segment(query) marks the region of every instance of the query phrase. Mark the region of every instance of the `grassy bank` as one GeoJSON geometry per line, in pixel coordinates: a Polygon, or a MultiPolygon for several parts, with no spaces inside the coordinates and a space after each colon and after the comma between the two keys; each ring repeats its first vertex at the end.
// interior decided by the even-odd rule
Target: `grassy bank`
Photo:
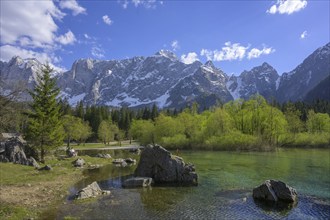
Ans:
{"type": "MultiPolygon", "coordinates": [[[[37,218],[41,213],[49,208],[57,205],[61,202],[63,202],[68,193],[68,189],[78,181],[84,178],[83,173],[83,169],[73,167],[72,162],[77,158],[69,158],[60,160],[54,157],[46,159],[46,164],[54,168],[50,171],[39,171],[30,166],[26,166],[12,163],[0,163],[0,219],[24,219],[37,218]]],[[[112,159],[105,159],[86,156],[81,156],[88,163],[85,167],[96,164],[103,165],[111,163],[112,159]]]]}

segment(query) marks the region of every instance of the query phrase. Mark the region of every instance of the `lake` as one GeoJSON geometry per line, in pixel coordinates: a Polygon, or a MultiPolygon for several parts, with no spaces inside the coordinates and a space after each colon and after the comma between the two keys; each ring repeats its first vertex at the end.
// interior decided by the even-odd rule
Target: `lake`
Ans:
{"type": "MultiPolygon", "coordinates": [[[[142,189],[123,189],[120,183],[133,173],[136,166],[126,167],[117,167],[113,165],[109,165],[96,169],[86,171],[87,179],[78,183],[70,189],[70,195],[64,205],[45,213],[44,217],[62,219],[67,216],[83,219],[281,219],[285,218],[292,219],[330,219],[330,151],[326,149],[279,149],[275,152],[235,152],[183,151],[178,153],[185,161],[195,164],[199,179],[199,185],[195,187],[171,187],[161,186],[142,189]],[[283,181],[297,189],[299,201],[291,208],[283,207],[279,208],[267,207],[255,203],[252,197],[252,189],[265,181],[267,179],[275,179],[283,181]],[[79,189],[97,180],[102,189],[111,190],[111,195],[101,197],[83,202],[75,202],[70,199],[79,189]]],[[[125,157],[140,157],[125,151],[110,151],[114,158],[125,157]]],[[[89,154],[96,154],[92,150],[89,154]]]]}

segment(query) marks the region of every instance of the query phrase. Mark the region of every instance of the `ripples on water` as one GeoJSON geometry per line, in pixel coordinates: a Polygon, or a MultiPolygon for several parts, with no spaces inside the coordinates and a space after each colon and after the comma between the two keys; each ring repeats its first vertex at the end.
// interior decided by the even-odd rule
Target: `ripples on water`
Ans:
{"type": "Polygon", "coordinates": [[[75,194],[77,190],[96,180],[102,189],[111,190],[111,195],[101,197],[84,202],[67,201],[66,205],[61,206],[57,211],[53,210],[45,216],[60,219],[69,216],[84,219],[219,219],[330,219],[329,172],[329,151],[309,152],[304,150],[298,151],[289,151],[269,153],[246,154],[222,152],[186,152],[181,155],[185,160],[195,164],[199,175],[199,187],[167,187],[163,186],[140,189],[123,189],[120,184],[134,172],[135,167],[117,167],[109,165],[93,171],[87,171],[88,178],[71,189],[71,195],[75,194]],[[252,188],[260,184],[266,179],[272,178],[280,179],[297,188],[299,199],[293,208],[265,206],[254,201],[252,197],[252,188]]]}

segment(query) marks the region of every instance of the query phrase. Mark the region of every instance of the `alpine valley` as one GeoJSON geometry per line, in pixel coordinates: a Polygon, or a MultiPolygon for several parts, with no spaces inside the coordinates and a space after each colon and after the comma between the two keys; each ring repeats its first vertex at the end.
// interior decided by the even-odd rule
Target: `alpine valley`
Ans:
{"type": "MultiPolygon", "coordinates": [[[[319,98],[328,97],[330,86],[327,82],[330,74],[330,42],[317,49],[292,71],[280,75],[270,64],[266,63],[243,72],[238,76],[229,76],[221,70],[214,66],[212,62],[208,61],[204,64],[198,61],[191,64],[182,63],[173,52],[162,50],[151,56],[147,57],[139,56],[122,60],[105,60],[79,59],[73,63],[71,70],[63,73],[55,73],[62,98],[66,98],[70,104],[74,106],[81,100],[86,104],[91,104],[119,107],[123,106],[132,107],[141,107],[156,104],[161,108],[182,108],[196,101],[202,107],[210,107],[219,101],[224,102],[239,98],[248,99],[251,95],[259,94],[270,100],[274,98],[280,102],[304,100],[308,97],[319,98]],[[316,89],[321,87],[325,89],[316,89]]],[[[1,80],[0,95],[7,95],[16,88],[24,86],[30,89],[35,85],[37,74],[43,66],[37,59],[22,59],[18,55],[7,62],[0,61],[0,74],[1,80]]],[[[27,92],[22,95],[22,100],[30,100],[27,92]]]]}

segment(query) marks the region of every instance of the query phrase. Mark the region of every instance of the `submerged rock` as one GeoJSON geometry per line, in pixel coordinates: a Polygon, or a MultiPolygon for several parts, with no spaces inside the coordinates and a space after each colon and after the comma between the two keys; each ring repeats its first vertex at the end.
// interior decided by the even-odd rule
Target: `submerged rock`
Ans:
{"type": "Polygon", "coordinates": [[[135,176],[149,177],[153,179],[157,183],[172,183],[188,185],[198,185],[198,177],[195,171],[194,165],[185,163],[182,158],[171,154],[171,153],[162,147],[158,145],[149,145],[142,151],[139,163],[134,173],[135,176]]]}
{"type": "Polygon", "coordinates": [[[86,187],[80,190],[76,195],[76,199],[83,199],[92,198],[101,195],[109,195],[110,193],[110,191],[103,190],[102,191],[97,183],[98,182],[94,182],[92,183],[86,187]]]}
{"type": "Polygon", "coordinates": [[[134,177],[129,179],[128,179],[124,181],[123,186],[125,188],[129,188],[142,187],[146,187],[151,186],[152,182],[153,182],[152,178],[146,177],[134,177]]]}
{"type": "Polygon", "coordinates": [[[266,180],[264,183],[257,187],[253,189],[253,198],[258,200],[262,200],[272,202],[296,202],[297,198],[297,193],[295,189],[289,186],[283,182],[282,181],[270,180],[266,180]]]}

